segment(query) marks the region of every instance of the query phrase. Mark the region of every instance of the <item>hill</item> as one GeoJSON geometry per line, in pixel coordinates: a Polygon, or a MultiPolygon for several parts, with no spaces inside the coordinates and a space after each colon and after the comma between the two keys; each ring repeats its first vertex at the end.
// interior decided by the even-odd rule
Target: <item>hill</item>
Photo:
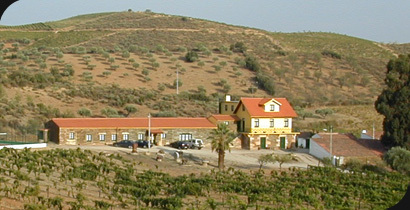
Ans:
{"type": "Polygon", "coordinates": [[[410,52],[408,45],[383,44],[344,35],[328,33],[277,33],[197,19],[149,12],[112,12],[77,16],[59,21],[17,26],[0,26],[0,120],[1,130],[18,130],[20,134],[32,133],[51,117],[63,117],[80,116],[78,110],[90,110],[93,116],[128,117],[126,106],[135,106],[139,111],[128,116],[145,116],[150,112],[157,116],[205,116],[218,111],[218,101],[226,94],[231,94],[235,98],[246,96],[264,97],[271,96],[288,98],[300,113],[309,113],[307,119],[296,121],[297,128],[302,129],[325,126],[330,123],[347,131],[357,131],[376,122],[376,128],[381,128],[381,117],[374,112],[373,102],[382,89],[386,62],[398,54],[410,52]],[[333,106],[334,119],[318,115],[315,110],[333,106]],[[364,106],[354,117],[345,111],[356,105],[364,106]],[[177,71],[179,80],[178,95],[176,88],[177,71]]]}

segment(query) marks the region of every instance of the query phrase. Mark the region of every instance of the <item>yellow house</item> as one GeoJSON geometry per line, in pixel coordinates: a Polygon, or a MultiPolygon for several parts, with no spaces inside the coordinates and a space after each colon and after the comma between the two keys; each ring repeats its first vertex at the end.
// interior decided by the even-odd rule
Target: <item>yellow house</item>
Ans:
{"type": "Polygon", "coordinates": [[[270,148],[274,149],[281,148],[281,149],[290,148],[295,143],[296,135],[300,133],[292,131],[292,119],[298,116],[288,101],[284,98],[241,98],[233,113],[239,119],[238,124],[238,130],[242,143],[243,149],[263,149],[270,148]]]}

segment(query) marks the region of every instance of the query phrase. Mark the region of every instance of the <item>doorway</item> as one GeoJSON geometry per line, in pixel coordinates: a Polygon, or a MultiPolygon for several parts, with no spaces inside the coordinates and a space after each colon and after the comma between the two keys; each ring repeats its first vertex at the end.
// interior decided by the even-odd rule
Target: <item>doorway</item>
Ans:
{"type": "Polygon", "coordinates": [[[286,141],[286,137],[280,137],[280,147],[281,149],[285,149],[286,141]]]}
{"type": "Polygon", "coordinates": [[[260,148],[262,149],[266,149],[266,137],[260,137],[260,148]]]}

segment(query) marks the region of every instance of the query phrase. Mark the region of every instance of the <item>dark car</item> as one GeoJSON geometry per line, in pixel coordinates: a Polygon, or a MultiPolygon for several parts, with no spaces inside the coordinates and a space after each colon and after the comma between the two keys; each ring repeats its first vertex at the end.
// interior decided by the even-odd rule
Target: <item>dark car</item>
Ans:
{"type": "Polygon", "coordinates": [[[129,140],[122,140],[124,141],[117,142],[113,144],[115,147],[121,147],[132,148],[133,144],[136,143],[137,143],[137,142],[129,140]]]}
{"type": "Polygon", "coordinates": [[[143,148],[148,148],[148,146],[152,147],[154,145],[152,144],[149,145],[147,140],[139,140],[137,141],[138,147],[143,148]]]}
{"type": "Polygon", "coordinates": [[[175,141],[177,142],[173,142],[170,144],[171,146],[172,147],[180,149],[185,149],[192,148],[192,143],[188,141],[175,141]]]}

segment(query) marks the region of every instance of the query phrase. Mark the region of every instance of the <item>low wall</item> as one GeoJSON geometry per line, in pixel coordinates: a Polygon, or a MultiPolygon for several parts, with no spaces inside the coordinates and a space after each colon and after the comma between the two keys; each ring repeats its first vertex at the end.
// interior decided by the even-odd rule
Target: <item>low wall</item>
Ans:
{"type": "Polygon", "coordinates": [[[47,147],[47,143],[35,143],[33,144],[26,144],[10,145],[6,145],[0,146],[0,149],[3,149],[4,147],[16,149],[33,148],[43,148],[47,147]]]}

